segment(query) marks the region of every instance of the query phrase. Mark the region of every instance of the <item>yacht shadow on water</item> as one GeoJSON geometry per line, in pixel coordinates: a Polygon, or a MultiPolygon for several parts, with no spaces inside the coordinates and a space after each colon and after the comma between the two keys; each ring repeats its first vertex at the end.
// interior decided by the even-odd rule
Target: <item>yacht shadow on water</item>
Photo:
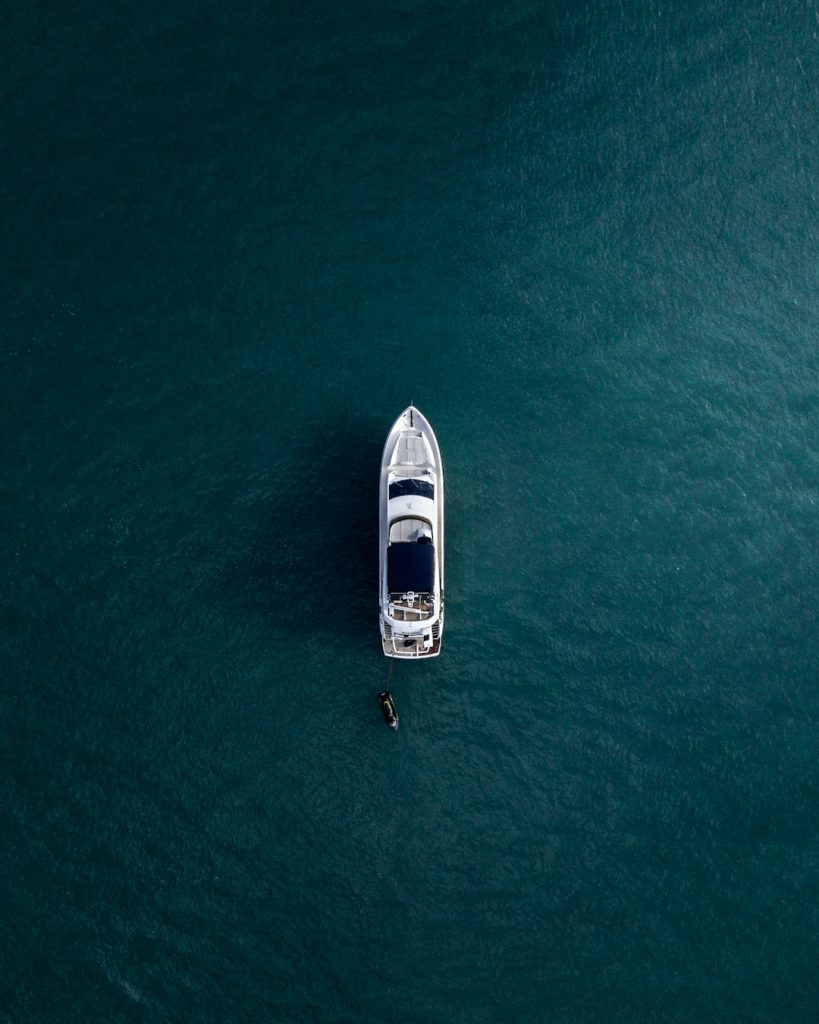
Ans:
{"type": "Polygon", "coordinates": [[[243,534],[252,533],[248,547],[223,568],[222,594],[245,611],[266,616],[276,629],[316,635],[332,634],[340,639],[368,638],[377,644],[378,511],[378,474],[383,440],[379,424],[359,420],[337,420],[300,436],[270,470],[270,481],[257,507],[244,510],[243,534]]]}

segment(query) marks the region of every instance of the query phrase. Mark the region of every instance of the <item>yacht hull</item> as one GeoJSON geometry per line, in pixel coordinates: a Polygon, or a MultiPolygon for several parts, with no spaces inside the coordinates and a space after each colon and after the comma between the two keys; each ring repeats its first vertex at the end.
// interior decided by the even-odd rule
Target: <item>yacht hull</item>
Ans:
{"type": "Polygon", "coordinates": [[[438,656],[440,652],[444,620],[444,478],[439,446],[429,421],[413,406],[408,406],[396,420],[387,437],[382,458],[379,495],[379,620],[383,653],[389,657],[413,660],[438,656]]]}

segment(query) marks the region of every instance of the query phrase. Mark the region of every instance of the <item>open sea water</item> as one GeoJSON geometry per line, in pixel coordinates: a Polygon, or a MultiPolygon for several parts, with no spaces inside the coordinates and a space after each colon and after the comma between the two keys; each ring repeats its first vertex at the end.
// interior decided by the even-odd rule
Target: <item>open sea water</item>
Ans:
{"type": "Polygon", "coordinates": [[[819,479],[819,15],[813,1],[364,2],[90,2],[7,4],[0,88],[3,285],[0,347],[2,780],[0,1020],[7,1024],[246,1024],[699,1024],[805,1024],[819,1020],[819,684],[817,483],[819,479]],[[402,720],[397,735],[385,728],[374,696],[388,680],[377,632],[377,476],[386,430],[412,400],[436,427],[447,475],[447,625],[440,659],[396,666],[390,683],[402,720]]]}

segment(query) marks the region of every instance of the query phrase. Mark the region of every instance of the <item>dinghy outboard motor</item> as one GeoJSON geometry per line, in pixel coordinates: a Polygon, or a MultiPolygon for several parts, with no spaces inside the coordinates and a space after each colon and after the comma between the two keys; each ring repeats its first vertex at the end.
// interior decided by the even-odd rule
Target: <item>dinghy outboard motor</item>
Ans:
{"type": "Polygon", "coordinates": [[[392,730],[397,730],[399,722],[398,714],[390,691],[384,691],[378,694],[378,699],[385,722],[392,730]]]}

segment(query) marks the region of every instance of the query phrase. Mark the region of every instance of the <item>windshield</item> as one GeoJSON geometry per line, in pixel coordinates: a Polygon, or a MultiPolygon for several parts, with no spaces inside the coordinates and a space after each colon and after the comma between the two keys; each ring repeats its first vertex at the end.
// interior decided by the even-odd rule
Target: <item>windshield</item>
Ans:
{"type": "Polygon", "coordinates": [[[405,479],[394,482],[389,485],[389,499],[405,496],[417,496],[432,499],[434,496],[434,486],[430,483],[426,481],[417,479],[405,479]]]}

